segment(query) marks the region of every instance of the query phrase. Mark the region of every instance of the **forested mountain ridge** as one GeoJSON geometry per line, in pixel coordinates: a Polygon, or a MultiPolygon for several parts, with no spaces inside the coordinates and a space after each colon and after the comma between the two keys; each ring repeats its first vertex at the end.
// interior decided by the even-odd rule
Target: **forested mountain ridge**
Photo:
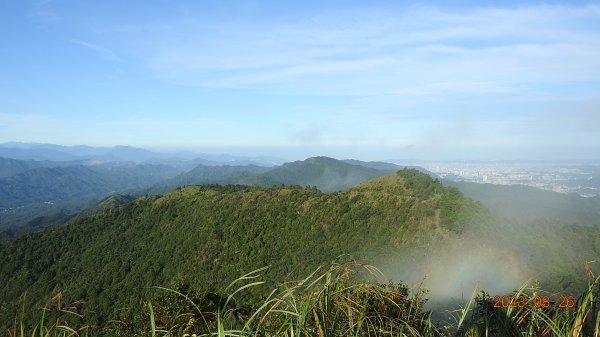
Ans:
{"type": "Polygon", "coordinates": [[[46,227],[59,223],[55,219],[67,219],[91,206],[100,199],[112,193],[124,193],[137,196],[168,193],[175,188],[192,184],[238,184],[263,186],[282,185],[291,185],[314,186],[325,191],[345,189],[376,176],[390,173],[390,170],[377,170],[369,167],[397,167],[393,164],[371,162],[353,161],[354,166],[339,160],[325,157],[318,157],[291,163],[276,167],[270,167],[251,165],[198,165],[192,170],[185,172],[165,164],[137,164],[130,162],[112,162],[83,165],[79,162],[52,162],[14,161],[20,167],[29,168],[28,170],[0,180],[0,241],[14,237],[30,229],[46,227]],[[41,166],[32,169],[30,165],[41,166]]]}
{"type": "Polygon", "coordinates": [[[150,188],[144,190],[142,194],[160,194],[167,193],[177,187],[194,184],[235,184],[266,187],[284,185],[314,186],[324,192],[340,191],[379,176],[387,174],[402,168],[394,164],[378,162],[366,162],[355,160],[339,160],[327,157],[313,157],[303,160],[286,163],[280,166],[268,167],[252,165],[221,165],[217,166],[200,164],[193,169],[161,182],[150,188]]]}
{"type": "Polygon", "coordinates": [[[267,172],[256,176],[240,179],[236,183],[247,185],[269,186],[280,185],[288,185],[315,186],[323,192],[330,192],[343,190],[373,178],[387,174],[394,170],[383,170],[357,165],[347,163],[343,161],[327,157],[312,157],[302,161],[290,162],[274,168],[267,172]]]}
{"type": "Polygon", "coordinates": [[[359,257],[385,255],[390,248],[397,251],[424,249],[433,242],[459,235],[465,218],[478,205],[414,170],[406,170],[392,176],[379,178],[344,192],[325,194],[313,188],[289,187],[267,188],[236,186],[191,186],[178,189],[163,197],[151,196],[40,232],[29,234],[0,246],[0,260],[5,261],[0,268],[0,283],[7,285],[0,290],[1,313],[0,320],[6,322],[14,314],[15,302],[26,290],[30,300],[39,303],[60,290],[66,300],[84,299],[98,312],[97,323],[102,324],[109,318],[116,318],[115,310],[122,307],[135,308],[139,297],[145,295],[151,286],[168,284],[178,277],[204,289],[219,290],[231,280],[254,268],[272,265],[265,277],[273,280],[304,275],[320,263],[331,261],[341,254],[359,257]]]}

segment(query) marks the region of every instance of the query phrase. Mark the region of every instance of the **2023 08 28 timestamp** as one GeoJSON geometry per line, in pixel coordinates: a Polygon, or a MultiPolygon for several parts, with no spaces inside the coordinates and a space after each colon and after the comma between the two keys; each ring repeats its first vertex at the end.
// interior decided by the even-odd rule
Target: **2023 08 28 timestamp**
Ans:
{"type": "Polygon", "coordinates": [[[512,295],[514,296],[494,296],[495,302],[493,307],[498,309],[503,308],[525,308],[529,302],[531,306],[536,309],[546,309],[553,307],[563,309],[571,309],[575,308],[575,301],[573,295],[559,295],[558,301],[552,301],[550,297],[546,295],[542,296],[538,295],[531,298],[528,298],[523,295],[518,296],[512,295]]]}

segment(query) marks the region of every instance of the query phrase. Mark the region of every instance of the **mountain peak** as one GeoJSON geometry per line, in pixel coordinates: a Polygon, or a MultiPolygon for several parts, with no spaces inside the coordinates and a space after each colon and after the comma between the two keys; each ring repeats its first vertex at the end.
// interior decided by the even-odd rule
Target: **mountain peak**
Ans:
{"type": "Polygon", "coordinates": [[[332,163],[343,162],[341,161],[330,157],[324,156],[316,156],[314,157],[310,157],[306,159],[303,161],[301,162],[314,163],[332,163]]]}

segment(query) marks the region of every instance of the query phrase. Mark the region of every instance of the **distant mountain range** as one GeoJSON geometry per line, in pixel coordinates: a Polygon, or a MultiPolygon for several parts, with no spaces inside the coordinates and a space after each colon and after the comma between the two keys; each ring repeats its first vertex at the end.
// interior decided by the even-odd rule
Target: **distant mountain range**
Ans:
{"type": "MultiPolygon", "coordinates": [[[[351,159],[341,160],[325,157],[315,157],[276,166],[257,165],[255,161],[245,158],[226,155],[212,155],[206,158],[185,159],[179,158],[160,158],[138,163],[134,161],[113,161],[114,158],[141,158],[153,152],[128,147],[96,148],[85,146],[72,147],[44,144],[5,143],[0,146],[0,152],[7,149],[23,154],[46,153],[47,157],[56,160],[24,160],[0,158],[0,232],[10,229],[10,234],[3,237],[13,237],[29,229],[48,227],[68,220],[77,213],[93,205],[112,194],[123,194],[138,197],[146,195],[162,195],[182,186],[211,184],[226,185],[231,184],[261,186],[265,187],[285,185],[312,186],[324,192],[342,191],[368,180],[394,172],[407,167],[385,162],[368,162],[351,159]],[[66,161],[57,161],[56,151],[65,154],[66,161]]],[[[546,219],[600,226],[600,198],[583,198],[571,195],[566,195],[520,186],[501,186],[445,181],[447,185],[455,186],[468,196],[480,201],[487,207],[501,215],[523,223],[539,219],[546,219]]],[[[422,168],[409,166],[434,178],[438,176],[422,168]]],[[[261,158],[267,160],[275,158],[261,158]]]]}
{"type": "Polygon", "coordinates": [[[50,144],[34,143],[17,143],[13,142],[0,144],[0,157],[28,160],[32,159],[37,160],[63,161],[80,160],[87,160],[91,159],[107,161],[144,161],[157,157],[154,153],[143,149],[126,146],[104,147],[93,147],[84,145],[76,146],[66,146],[50,144]]]}
{"type": "MultiPolygon", "coordinates": [[[[73,214],[89,206],[110,194],[123,193],[139,196],[150,194],[165,194],[178,187],[197,184],[231,184],[265,186],[282,185],[314,186],[324,192],[340,191],[373,178],[394,172],[402,167],[393,164],[380,162],[366,162],[355,160],[338,160],[326,157],[315,157],[272,167],[253,165],[216,165],[217,162],[200,159],[186,161],[185,166],[194,163],[195,167],[187,171],[182,171],[182,162],[178,161],[174,165],[125,162],[71,161],[44,161],[22,160],[0,158],[0,165],[3,169],[4,177],[0,179],[0,232],[10,227],[13,233],[21,233],[14,229],[20,227],[31,228],[44,227],[56,223],[55,214],[73,214]],[[37,220],[35,227],[28,223],[35,219],[37,220]],[[51,221],[47,224],[42,224],[44,218],[51,221]]],[[[60,219],[69,219],[62,215],[60,219]]]]}
{"type": "MultiPolygon", "coordinates": [[[[324,192],[340,191],[376,177],[391,173],[403,168],[395,164],[380,162],[367,162],[356,160],[339,160],[327,157],[315,157],[300,161],[296,161],[269,168],[254,165],[238,166],[225,165],[217,166],[198,165],[194,169],[162,182],[146,190],[145,193],[156,194],[164,194],[177,187],[196,184],[218,184],[222,185],[231,184],[262,186],[294,185],[303,186],[313,186],[324,192]]],[[[423,172],[434,175],[421,168],[417,168],[423,172]]]]}
{"type": "Polygon", "coordinates": [[[264,156],[258,157],[236,156],[225,154],[215,154],[184,152],[157,152],[129,146],[99,147],[93,147],[85,145],[73,146],[67,146],[51,144],[10,142],[0,144],[0,157],[23,160],[50,161],[84,161],[92,163],[105,162],[128,162],[156,164],[165,164],[187,170],[191,169],[199,164],[210,165],[247,165],[252,164],[262,166],[269,166],[278,165],[286,161],[280,158],[264,156]]]}

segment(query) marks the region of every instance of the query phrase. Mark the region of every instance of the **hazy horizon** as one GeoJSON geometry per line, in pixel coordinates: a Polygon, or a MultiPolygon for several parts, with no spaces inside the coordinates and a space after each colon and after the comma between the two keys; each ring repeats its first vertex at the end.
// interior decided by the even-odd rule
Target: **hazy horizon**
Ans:
{"type": "Polygon", "coordinates": [[[283,3],[272,1],[229,2],[157,1],[150,6],[120,1],[65,3],[53,0],[7,1],[0,6],[0,38],[6,42],[0,60],[0,142],[12,141],[95,146],[125,145],[156,150],[188,150],[297,159],[318,155],[367,160],[406,159],[431,160],[576,160],[600,158],[600,5],[596,2],[476,2],[464,1],[422,3],[383,1],[365,3],[342,1],[283,3]]]}
{"type": "Polygon", "coordinates": [[[366,155],[355,148],[321,148],[317,149],[306,147],[223,147],[173,147],[169,148],[161,147],[139,147],[126,144],[120,144],[112,146],[95,146],[87,144],[75,144],[71,145],[33,142],[1,142],[0,147],[29,148],[34,148],[41,146],[87,147],[108,149],[118,147],[126,147],[144,150],[161,155],[171,155],[189,159],[202,157],[202,155],[227,155],[236,157],[259,158],[269,158],[290,161],[302,160],[312,157],[324,156],[334,158],[339,160],[350,159],[369,161],[379,161],[397,163],[407,165],[423,163],[446,162],[509,162],[514,161],[518,162],[563,163],[600,163],[600,158],[536,158],[532,157],[512,158],[436,157],[414,157],[404,156],[402,151],[397,152],[395,156],[393,152],[387,153],[379,149],[373,149],[366,155]]]}

